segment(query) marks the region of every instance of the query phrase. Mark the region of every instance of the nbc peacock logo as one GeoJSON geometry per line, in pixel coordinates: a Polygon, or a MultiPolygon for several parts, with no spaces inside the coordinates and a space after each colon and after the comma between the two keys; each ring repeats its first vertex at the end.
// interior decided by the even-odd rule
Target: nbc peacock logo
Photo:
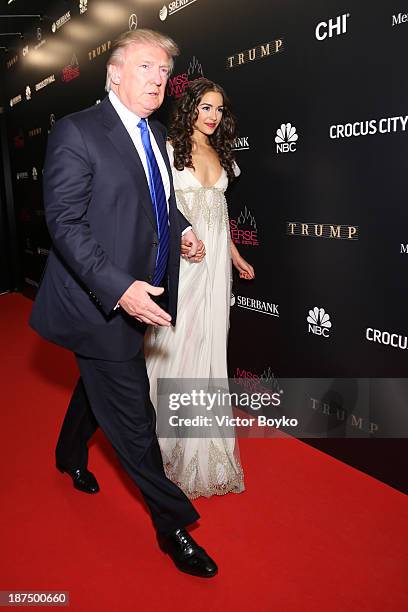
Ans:
{"type": "Polygon", "coordinates": [[[296,144],[298,140],[298,135],[296,132],[296,128],[290,123],[283,124],[277,129],[276,134],[275,140],[277,153],[281,153],[296,152],[296,144]]]}
{"type": "Polygon", "coordinates": [[[310,333],[328,338],[330,334],[330,330],[332,327],[329,314],[325,310],[324,308],[319,308],[317,306],[310,310],[307,317],[308,327],[309,334],[310,333]]]}
{"type": "Polygon", "coordinates": [[[159,12],[159,17],[161,21],[165,21],[168,15],[168,10],[166,5],[163,5],[159,12]]]}

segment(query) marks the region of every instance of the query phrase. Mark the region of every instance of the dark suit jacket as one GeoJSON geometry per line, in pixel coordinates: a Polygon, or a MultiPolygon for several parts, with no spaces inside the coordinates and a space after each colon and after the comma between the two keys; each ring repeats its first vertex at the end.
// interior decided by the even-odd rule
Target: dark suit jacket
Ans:
{"type": "MultiPolygon", "coordinates": [[[[63,118],[54,127],[49,138],[44,173],[44,201],[46,218],[53,245],[33,308],[30,324],[43,337],[85,356],[118,361],[129,359],[139,351],[146,326],[129,316],[121,309],[113,310],[118,300],[135,279],[152,282],[158,243],[157,227],[147,180],[140,158],[124,126],[109,100],[105,98],[101,104],[63,118]]],[[[176,318],[181,233],[189,224],[177,209],[172,185],[169,203],[170,249],[167,278],[168,309],[174,325],[176,318]]],[[[171,171],[165,145],[165,128],[157,122],[148,121],[163,156],[171,179],[171,171]]]]}

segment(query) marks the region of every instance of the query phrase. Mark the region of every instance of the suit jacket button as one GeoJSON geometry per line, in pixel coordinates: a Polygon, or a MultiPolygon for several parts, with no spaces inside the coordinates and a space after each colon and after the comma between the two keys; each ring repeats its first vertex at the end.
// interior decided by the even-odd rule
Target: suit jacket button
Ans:
{"type": "Polygon", "coordinates": [[[152,242],[152,246],[157,247],[159,243],[158,240],[155,240],[152,242]]]}
{"type": "Polygon", "coordinates": [[[147,277],[147,278],[150,283],[153,279],[153,275],[151,274],[150,273],[147,277]]]}

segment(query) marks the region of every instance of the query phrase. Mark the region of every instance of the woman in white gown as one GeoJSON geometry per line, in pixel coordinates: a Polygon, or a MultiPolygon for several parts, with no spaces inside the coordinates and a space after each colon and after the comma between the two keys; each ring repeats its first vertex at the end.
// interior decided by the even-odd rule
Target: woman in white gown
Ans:
{"type": "MultiPolygon", "coordinates": [[[[172,168],[177,205],[192,226],[195,233],[205,245],[205,258],[198,257],[193,261],[181,258],[180,269],[177,322],[175,327],[152,328],[146,338],[145,351],[153,405],[157,408],[157,378],[185,379],[227,379],[227,342],[231,289],[231,260],[243,278],[254,278],[254,270],[239,254],[230,237],[227,206],[224,194],[230,180],[240,173],[231,153],[235,132],[235,124],[223,89],[206,79],[199,79],[191,84],[180,100],[170,132],[172,144],[168,143],[168,152],[172,168]]],[[[244,488],[243,474],[239,459],[238,446],[235,437],[226,437],[225,432],[215,424],[206,437],[179,437],[159,438],[166,473],[190,498],[241,492],[244,488]]]]}

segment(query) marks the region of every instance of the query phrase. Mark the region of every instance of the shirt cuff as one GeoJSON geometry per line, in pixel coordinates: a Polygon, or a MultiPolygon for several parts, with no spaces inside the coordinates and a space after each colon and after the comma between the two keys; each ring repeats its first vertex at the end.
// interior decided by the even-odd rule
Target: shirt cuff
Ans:
{"type": "Polygon", "coordinates": [[[189,226],[183,230],[181,234],[182,236],[190,230],[192,230],[192,226],[189,226]]]}

